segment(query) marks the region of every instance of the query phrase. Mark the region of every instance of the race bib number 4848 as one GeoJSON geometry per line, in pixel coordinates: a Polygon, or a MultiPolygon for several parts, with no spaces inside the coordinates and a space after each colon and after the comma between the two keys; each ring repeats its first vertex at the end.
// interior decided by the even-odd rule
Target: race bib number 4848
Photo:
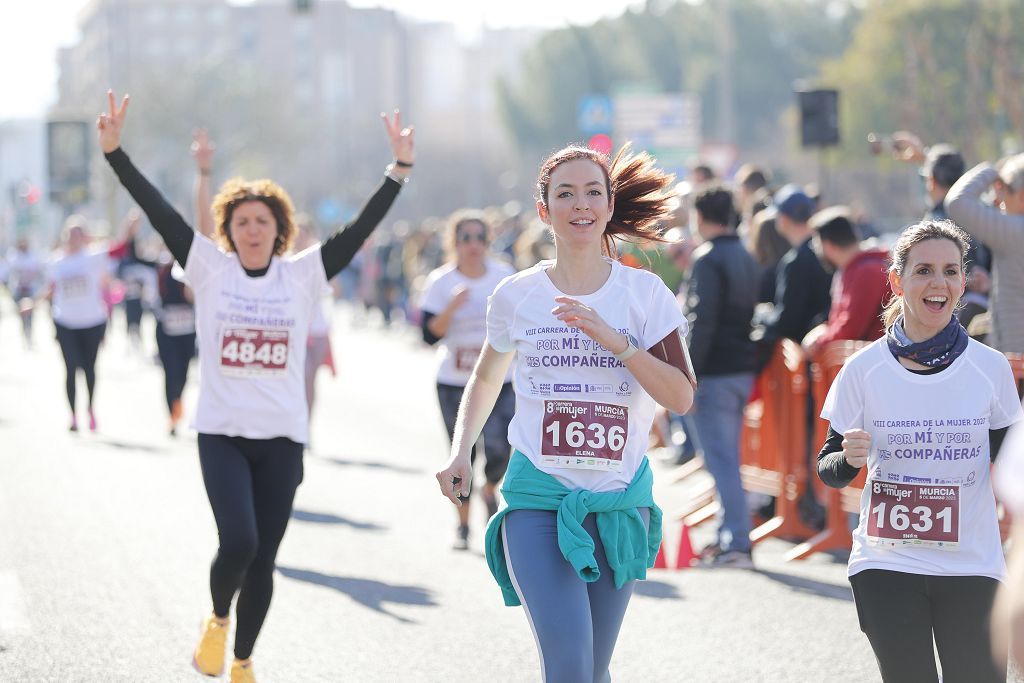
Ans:
{"type": "Polygon", "coordinates": [[[959,550],[960,485],[923,485],[872,480],[870,484],[870,499],[867,529],[868,543],[873,546],[896,548],[911,547],[926,547],[944,550],[959,550]]]}
{"type": "Polygon", "coordinates": [[[628,436],[628,407],[615,404],[572,400],[545,400],[541,440],[541,463],[557,467],[587,469],[621,470],[623,452],[628,436]]]}
{"type": "Polygon", "coordinates": [[[222,374],[232,376],[280,377],[286,375],[289,347],[289,332],[285,330],[270,330],[246,328],[225,328],[222,333],[220,348],[220,369],[222,374]]]}

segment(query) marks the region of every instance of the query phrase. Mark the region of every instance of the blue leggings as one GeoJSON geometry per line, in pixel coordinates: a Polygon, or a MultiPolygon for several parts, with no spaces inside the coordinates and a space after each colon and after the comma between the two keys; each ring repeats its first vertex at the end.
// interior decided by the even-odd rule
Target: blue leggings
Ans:
{"type": "MultiPolygon", "coordinates": [[[[587,515],[583,526],[595,541],[595,554],[600,572],[599,581],[585,583],[562,555],[557,543],[556,511],[516,510],[506,514],[502,524],[502,537],[509,574],[535,636],[541,660],[542,681],[554,683],[608,683],[611,679],[608,669],[621,624],[633,590],[633,580],[617,590],[598,534],[594,515],[587,515]]],[[[646,524],[649,519],[649,510],[642,508],[641,513],[646,524]]]]}

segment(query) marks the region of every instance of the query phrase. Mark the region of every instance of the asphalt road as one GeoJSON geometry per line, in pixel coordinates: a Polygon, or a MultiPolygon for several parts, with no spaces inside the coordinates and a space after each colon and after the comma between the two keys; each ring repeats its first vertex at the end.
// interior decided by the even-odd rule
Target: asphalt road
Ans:
{"type": "MultiPolygon", "coordinates": [[[[188,667],[199,620],[209,610],[208,567],[216,546],[216,532],[201,480],[193,432],[168,437],[160,370],[152,361],[153,339],[147,332],[145,353],[133,350],[117,328],[101,350],[97,399],[98,433],[68,433],[61,360],[47,320],[39,320],[34,351],[23,350],[9,300],[0,303],[0,634],[0,682],[204,681],[188,667]]],[[[437,490],[431,473],[446,456],[446,439],[435,402],[431,357],[414,332],[353,325],[344,313],[336,320],[334,338],[339,377],[321,376],[310,451],[292,522],[279,554],[275,599],[254,655],[260,683],[364,681],[538,681],[540,670],[531,632],[520,608],[505,608],[482,559],[483,510],[475,509],[471,552],[451,551],[456,515],[437,490]]],[[[611,667],[614,681],[878,681],[873,655],[858,627],[843,559],[821,554],[799,564],[782,561],[788,543],[770,540],[755,549],[756,570],[659,570],[637,587],[611,667]]],[[[686,498],[686,491],[662,475],[658,498],[668,511],[686,498]]],[[[186,395],[187,414],[195,404],[195,366],[186,395]]],[[[679,529],[671,523],[666,531],[671,551],[679,529]]],[[[698,528],[695,544],[708,532],[698,528]]]]}

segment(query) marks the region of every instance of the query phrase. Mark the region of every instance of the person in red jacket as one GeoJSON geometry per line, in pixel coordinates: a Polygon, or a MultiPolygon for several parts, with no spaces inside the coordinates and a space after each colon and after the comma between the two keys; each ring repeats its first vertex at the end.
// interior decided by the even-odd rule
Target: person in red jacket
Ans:
{"type": "Polygon", "coordinates": [[[821,210],[808,221],[814,232],[814,248],[826,268],[838,271],[838,277],[833,281],[832,304],[827,321],[816,327],[803,339],[802,344],[809,357],[830,342],[843,339],[873,341],[884,335],[881,317],[885,304],[892,297],[887,276],[889,260],[888,250],[871,247],[861,243],[856,225],[852,222],[849,209],[843,205],[821,210]]]}

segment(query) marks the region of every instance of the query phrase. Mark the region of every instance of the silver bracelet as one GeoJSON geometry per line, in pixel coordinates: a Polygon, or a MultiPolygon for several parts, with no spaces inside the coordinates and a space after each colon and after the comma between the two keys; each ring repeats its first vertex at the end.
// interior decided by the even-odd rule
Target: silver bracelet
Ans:
{"type": "Polygon", "coordinates": [[[398,183],[401,185],[407,184],[409,180],[409,176],[407,175],[402,176],[398,175],[394,168],[394,164],[389,164],[385,170],[385,176],[398,183]]]}

